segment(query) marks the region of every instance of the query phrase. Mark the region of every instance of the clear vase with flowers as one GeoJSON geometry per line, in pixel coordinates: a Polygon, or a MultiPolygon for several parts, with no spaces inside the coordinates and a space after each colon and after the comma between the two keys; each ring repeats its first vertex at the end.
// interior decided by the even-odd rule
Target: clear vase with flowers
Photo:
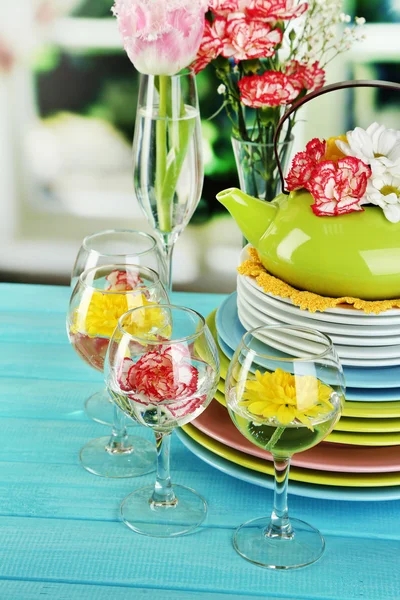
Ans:
{"type": "MultiPolygon", "coordinates": [[[[206,17],[203,39],[193,66],[197,73],[212,64],[221,83],[217,92],[222,95],[224,108],[232,124],[232,139],[241,186],[243,191],[268,201],[273,199],[279,190],[279,177],[273,142],[278,123],[285,110],[307,94],[321,88],[325,81],[327,64],[351,47],[352,43],[363,38],[360,28],[365,22],[364,18],[357,16],[353,22],[350,16],[342,12],[342,0],[220,0],[211,0],[206,17]],[[339,35],[337,30],[340,24],[345,25],[339,35]]],[[[289,156],[295,119],[293,114],[279,140],[280,161],[284,164],[289,156]]]]}

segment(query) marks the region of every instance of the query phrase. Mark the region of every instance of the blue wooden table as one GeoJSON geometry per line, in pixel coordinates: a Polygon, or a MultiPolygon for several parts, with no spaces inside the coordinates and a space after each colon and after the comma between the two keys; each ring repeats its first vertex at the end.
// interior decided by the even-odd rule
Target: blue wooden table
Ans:
{"type": "MultiPolygon", "coordinates": [[[[1,431],[0,456],[0,600],[63,600],[180,599],[207,600],[229,597],[234,599],[263,598],[396,600],[400,599],[400,501],[362,502],[328,501],[289,496],[291,514],[317,525],[326,538],[326,552],[318,563],[296,571],[276,572],[253,566],[235,553],[231,543],[233,530],[245,520],[268,513],[272,502],[272,492],[234,479],[212,468],[193,455],[174,437],[172,448],[172,469],[174,481],[194,488],[207,498],[209,509],[207,520],[195,534],[176,539],[153,539],[135,534],[118,520],[120,501],[135,488],[153,482],[154,474],[135,479],[109,480],[93,476],[82,469],[78,462],[78,451],[89,439],[106,434],[108,429],[89,421],[82,412],[85,398],[100,387],[102,378],[79,359],[69,345],[64,328],[69,289],[60,287],[0,284],[0,409],[1,431]]],[[[173,302],[192,307],[206,315],[222,301],[223,296],[184,294],[173,294],[173,302]]]]}

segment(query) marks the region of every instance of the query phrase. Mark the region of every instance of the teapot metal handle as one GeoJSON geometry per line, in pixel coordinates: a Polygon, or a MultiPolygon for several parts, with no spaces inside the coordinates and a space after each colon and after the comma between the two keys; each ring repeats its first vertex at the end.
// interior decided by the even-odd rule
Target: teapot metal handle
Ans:
{"type": "Polygon", "coordinates": [[[278,144],[280,135],[283,125],[288,118],[303,105],[317,97],[321,96],[332,91],[337,91],[348,88],[367,87],[374,87],[383,89],[387,89],[395,91],[400,91],[400,84],[393,82],[374,80],[356,80],[352,81],[346,81],[329,85],[326,86],[305,96],[290,107],[281,118],[277,126],[273,141],[274,145],[274,150],[282,186],[282,192],[286,194],[290,193],[285,188],[285,180],[282,167],[279,156],[278,144]]]}

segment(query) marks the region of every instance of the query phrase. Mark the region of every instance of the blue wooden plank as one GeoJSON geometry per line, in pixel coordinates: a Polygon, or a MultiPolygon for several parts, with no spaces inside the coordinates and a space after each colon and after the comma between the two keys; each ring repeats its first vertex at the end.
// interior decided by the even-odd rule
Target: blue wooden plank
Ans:
{"type": "Polygon", "coordinates": [[[3,342],[11,342],[20,341],[24,343],[61,343],[70,344],[66,332],[66,318],[64,313],[42,312],[21,312],[0,312],[0,340],[3,342]]]}
{"type": "MultiPolygon", "coordinates": [[[[137,487],[153,481],[154,474],[132,480],[107,480],[90,475],[78,465],[78,450],[90,438],[108,433],[109,429],[87,421],[82,410],[84,398],[102,384],[102,376],[83,364],[68,345],[63,324],[69,295],[68,288],[0,284],[0,416],[3,436],[0,448],[0,526],[5,543],[0,546],[0,599],[29,600],[46,595],[57,600],[101,600],[106,597],[125,598],[188,598],[210,600],[230,593],[232,598],[287,598],[325,600],[349,600],[354,597],[368,600],[399,599],[398,556],[400,548],[400,502],[372,503],[333,502],[289,496],[291,514],[318,526],[326,537],[327,551],[320,562],[306,569],[288,573],[275,573],[252,566],[235,554],[231,545],[232,530],[243,521],[270,512],[273,492],[234,479],[215,470],[192,455],[174,438],[172,446],[173,481],[194,487],[208,499],[209,516],[198,534],[175,540],[155,540],[133,534],[118,521],[118,506],[123,497],[137,487]]],[[[221,303],[223,296],[175,294],[172,302],[193,307],[205,315],[221,303]]],[[[140,432],[150,439],[151,431],[140,432]]]]}
{"type": "Polygon", "coordinates": [[[101,373],[90,367],[79,358],[71,346],[64,343],[50,344],[20,343],[6,343],[0,342],[0,377],[31,378],[53,380],[100,382],[103,380],[101,373]]]}
{"type": "Polygon", "coordinates": [[[104,388],[102,376],[99,372],[97,380],[92,382],[44,380],[15,377],[11,378],[6,377],[0,378],[0,417],[30,419],[57,420],[87,420],[83,411],[84,403],[88,397],[104,388]]]}
{"type": "MultiPolygon", "coordinates": [[[[105,479],[93,476],[80,467],[78,461],[78,451],[90,438],[109,433],[107,428],[89,423],[37,421],[3,419],[3,440],[0,449],[0,515],[76,519],[115,520],[119,504],[125,496],[138,487],[154,483],[154,474],[135,479],[121,480],[105,479]],[[14,442],[18,438],[18,449],[14,442]]],[[[173,435],[172,446],[172,471],[173,481],[197,489],[209,502],[208,527],[234,527],[246,520],[268,513],[272,508],[272,491],[237,480],[221,473],[195,457],[173,435]]],[[[310,522],[326,533],[338,534],[342,536],[359,535],[385,539],[400,540],[400,502],[387,502],[383,512],[381,502],[359,503],[320,500],[289,495],[290,509],[293,515],[310,522]]],[[[137,427],[131,432],[151,440],[151,432],[137,427]]]]}
{"type": "Polygon", "coordinates": [[[8,579],[17,578],[22,573],[29,579],[94,584],[120,585],[158,589],[246,594],[263,597],[266,591],[272,595],[311,599],[340,600],[351,598],[367,598],[371,600],[398,600],[397,574],[400,543],[386,540],[357,539],[328,536],[326,552],[320,561],[311,567],[284,574],[259,568],[249,563],[236,554],[231,543],[232,529],[203,529],[195,534],[175,539],[153,539],[135,534],[120,523],[77,521],[64,521],[44,519],[17,519],[8,517],[0,519],[0,528],[7,543],[0,546],[1,577],[8,579]]]}
{"type": "MultiPolygon", "coordinates": [[[[20,341],[26,344],[45,344],[49,343],[70,344],[66,332],[66,319],[67,303],[60,312],[45,310],[32,310],[30,306],[16,310],[10,307],[6,310],[2,308],[0,303],[0,339],[2,343],[20,341]]],[[[187,306],[196,310],[206,316],[221,303],[225,296],[212,294],[201,296],[197,294],[174,293],[171,301],[183,306],[187,306]]]]}
{"type": "MultiPolygon", "coordinates": [[[[47,582],[0,580],[0,593],[2,598],[9,600],[36,600],[40,598],[54,600],[133,600],[185,600],[225,600],[227,595],[216,593],[206,593],[189,591],[141,588],[121,587],[105,585],[93,585],[47,582]]],[[[255,596],[230,594],[229,600],[252,600],[255,596]]],[[[268,600],[280,600],[283,596],[278,597],[267,594],[263,596],[268,600]]]]}
{"type": "MultiPolygon", "coordinates": [[[[54,313],[66,314],[71,291],[68,287],[62,286],[45,286],[25,284],[17,284],[0,283],[0,312],[10,312],[22,311],[54,313]]],[[[226,296],[222,294],[196,294],[185,292],[173,292],[171,296],[171,302],[184,306],[186,306],[207,314],[222,303],[226,296]]]]}
{"type": "Polygon", "coordinates": [[[14,311],[19,310],[23,312],[27,311],[36,311],[52,313],[66,313],[71,291],[67,286],[53,286],[30,284],[20,284],[0,283],[0,311],[14,311]]]}

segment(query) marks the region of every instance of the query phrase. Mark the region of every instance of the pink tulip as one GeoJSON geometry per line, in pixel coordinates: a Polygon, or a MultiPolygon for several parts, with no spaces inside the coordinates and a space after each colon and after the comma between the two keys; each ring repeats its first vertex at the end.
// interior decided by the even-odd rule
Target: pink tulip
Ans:
{"type": "Polygon", "coordinates": [[[195,58],[202,39],[204,28],[204,16],[208,6],[208,0],[116,0],[112,11],[117,18],[125,49],[132,63],[139,72],[152,75],[174,75],[190,64],[195,58]]]}

